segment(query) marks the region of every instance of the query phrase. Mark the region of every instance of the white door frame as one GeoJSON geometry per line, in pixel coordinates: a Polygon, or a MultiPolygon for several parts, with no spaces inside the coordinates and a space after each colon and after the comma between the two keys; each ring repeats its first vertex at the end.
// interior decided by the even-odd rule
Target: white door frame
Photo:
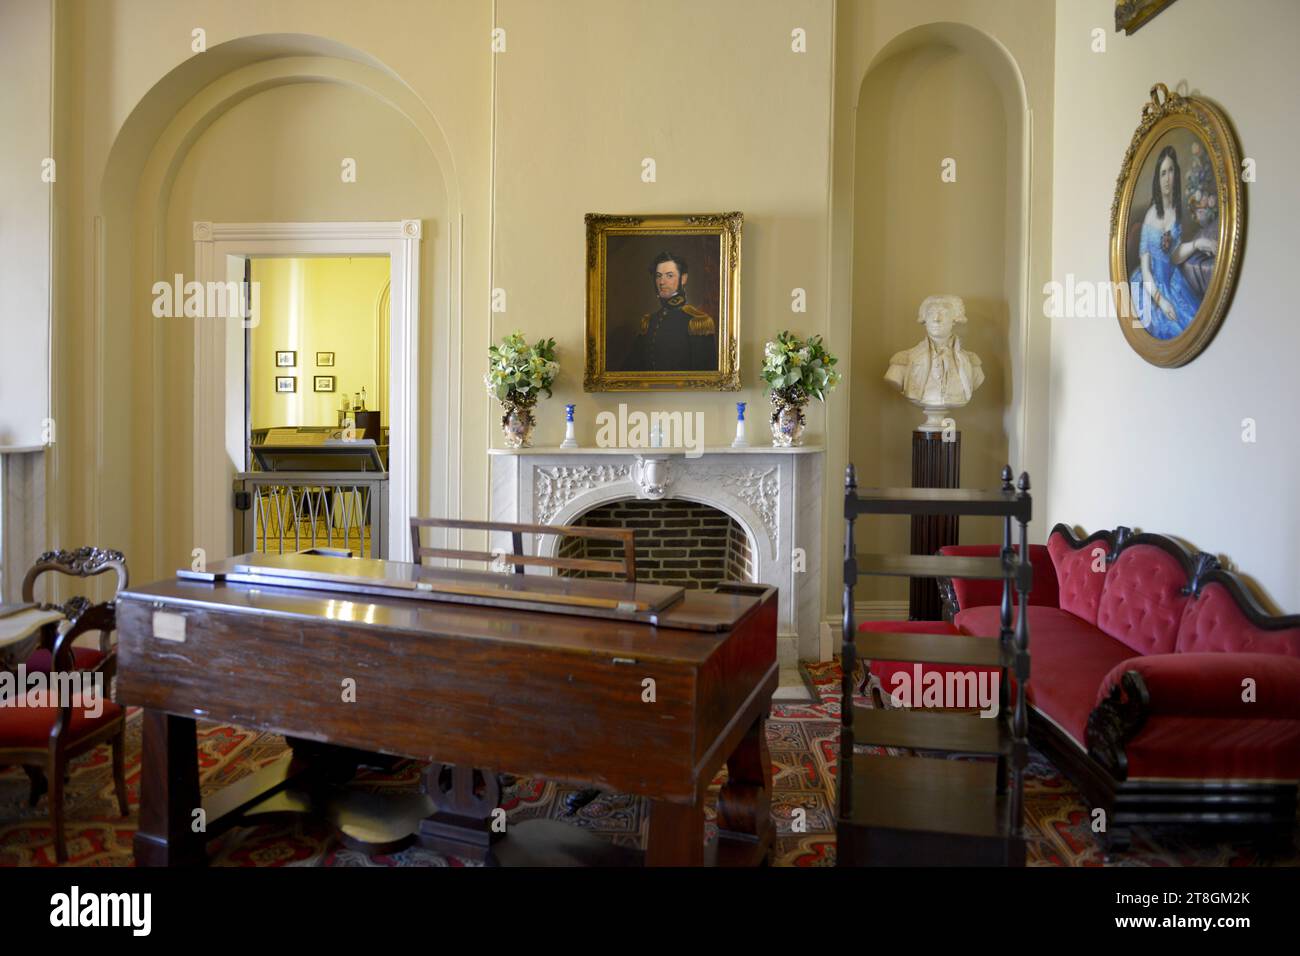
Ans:
{"type": "MultiPolygon", "coordinates": [[[[389,256],[391,271],[388,423],[390,428],[388,525],[385,536],[388,560],[410,560],[409,518],[416,513],[417,463],[417,380],[421,220],[412,219],[388,222],[223,223],[194,221],[195,277],[204,291],[208,282],[227,282],[227,257],[285,257],[380,254],[389,256]]],[[[230,555],[233,549],[232,486],[234,474],[243,470],[246,439],[243,407],[244,341],[242,321],[208,317],[196,323],[194,359],[193,497],[194,539],[210,561],[230,555]]]]}

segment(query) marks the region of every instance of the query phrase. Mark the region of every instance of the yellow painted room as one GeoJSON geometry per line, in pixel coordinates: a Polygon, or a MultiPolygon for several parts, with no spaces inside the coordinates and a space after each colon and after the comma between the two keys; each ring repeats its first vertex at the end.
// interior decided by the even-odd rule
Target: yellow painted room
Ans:
{"type": "MultiPolygon", "coordinates": [[[[1290,169],[1300,5],[1288,0],[455,0],[0,0],[0,885],[23,884],[41,925],[179,933],[196,896],[233,868],[443,868],[454,894],[502,893],[453,870],[612,867],[896,868],[875,909],[900,916],[942,891],[1050,928],[1248,928],[1281,913],[1278,877],[1300,865],[1300,459],[1289,418],[1299,401],[1289,255],[1300,195],[1290,169]],[[1069,887],[1021,876],[1071,870],[1069,887]],[[1067,919],[1064,895],[1089,901],[1067,919]]],[[[287,894],[330,908],[342,884],[290,880],[287,894]]],[[[380,906],[394,883],[352,878],[358,910],[380,906]]],[[[772,873],[731,886],[748,895],[775,891],[772,873]]]]}

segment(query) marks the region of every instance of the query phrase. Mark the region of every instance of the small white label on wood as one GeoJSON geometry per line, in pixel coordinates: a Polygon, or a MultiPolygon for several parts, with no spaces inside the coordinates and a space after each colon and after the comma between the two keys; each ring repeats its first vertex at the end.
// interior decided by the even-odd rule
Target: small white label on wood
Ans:
{"type": "Polygon", "coordinates": [[[153,633],[155,638],[175,642],[185,642],[186,620],[183,614],[163,611],[155,611],[153,615],[153,633]]]}

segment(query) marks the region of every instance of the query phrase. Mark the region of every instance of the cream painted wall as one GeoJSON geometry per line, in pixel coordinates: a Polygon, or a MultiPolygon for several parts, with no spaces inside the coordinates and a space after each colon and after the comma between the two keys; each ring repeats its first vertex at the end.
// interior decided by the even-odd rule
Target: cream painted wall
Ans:
{"type": "Polygon", "coordinates": [[[0,283],[0,325],[7,345],[0,357],[0,449],[40,448],[46,444],[46,420],[50,414],[50,353],[52,196],[55,185],[43,177],[59,172],[44,165],[53,153],[52,110],[52,60],[53,0],[29,0],[23,3],[0,3],[0,131],[0,260],[6,264],[4,281],[0,283]]]}
{"type": "Polygon", "coordinates": [[[380,310],[381,294],[389,281],[390,265],[388,257],[253,258],[250,278],[259,286],[260,320],[250,333],[250,372],[251,428],[287,425],[337,425],[338,411],[345,392],[350,404],[364,387],[367,410],[382,410],[377,357],[381,326],[388,321],[387,309],[380,310]],[[275,366],[276,351],[296,350],[296,368],[282,369],[275,366]],[[297,392],[280,394],[274,389],[277,376],[295,376],[297,392]],[[315,376],[333,376],[335,392],[315,392],[315,376]],[[315,360],[319,351],[333,352],[333,367],[318,367],[315,360]]]}
{"type": "Polygon", "coordinates": [[[1290,613],[1300,611],[1300,454],[1293,422],[1300,395],[1295,363],[1300,347],[1291,278],[1295,274],[1294,235],[1300,204],[1292,170],[1298,142],[1293,122],[1296,80],[1294,40],[1300,33],[1300,7],[1290,0],[1259,0],[1247,5],[1190,0],[1176,2],[1130,38],[1107,32],[1106,53],[1092,53],[1090,30],[1110,22],[1111,0],[1061,0],[1057,5],[1057,63],[1052,276],[1055,281],[1108,281],[1109,212],[1119,166],[1152,85],[1159,81],[1217,101],[1236,128],[1243,156],[1256,160],[1258,181],[1244,185],[1247,204],[1246,239],[1236,295],[1216,337],[1198,358],[1178,370],[1149,366],[1128,347],[1114,318],[1053,320],[1051,361],[1052,393],[1049,517],[1090,530],[1123,524],[1180,536],[1198,549],[1224,556],[1254,578],[1264,598],[1290,613]],[[1257,441],[1243,443],[1243,419],[1256,421],[1257,441]]]}
{"type": "MultiPolygon", "coordinates": [[[[626,403],[631,410],[700,411],[705,414],[706,444],[730,443],[735,431],[735,401],[751,402],[751,440],[761,440],[767,424],[759,370],[763,343],[784,327],[806,334],[826,333],[826,248],[829,97],[832,45],[830,4],[813,0],[782,2],[662,0],[653,4],[600,0],[565,0],[559,17],[556,5],[523,0],[498,0],[496,21],[507,31],[508,51],[496,59],[496,118],[493,285],[507,292],[507,312],[492,317],[494,339],[520,328],[528,337],[555,336],[562,373],[554,398],[540,405],[535,445],[557,445],[564,435],[564,403],[575,402],[578,441],[594,445],[596,413],[626,403]],[[736,210],[745,213],[741,285],[741,392],[584,393],[582,387],[585,328],[585,213],[721,212],[736,210]],[[807,289],[808,312],[791,313],[791,290],[807,289]],[[807,30],[807,53],[791,52],[791,30],[807,30]],[[657,181],[642,182],[642,160],[655,159],[657,181]]],[[[808,417],[812,442],[823,442],[823,411],[815,406],[808,417]]],[[[492,445],[503,445],[499,429],[493,430],[492,445]]]]}
{"type": "MultiPolygon", "coordinates": [[[[864,86],[856,132],[853,319],[854,323],[850,455],[862,486],[908,486],[911,482],[911,433],[924,416],[882,378],[892,355],[921,341],[925,329],[916,322],[918,306],[928,294],[961,294],[969,322],[956,328],[965,348],[980,356],[986,380],[968,406],[952,414],[963,439],[962,476],[966,487],[989,486],[1009,458],[1003,410],[1011,403],[1007,274],[1007,124],[1002,99],[991,77],[973,55],[949,46],[929,44],[896,55],[874,67],[864,86]],[[956,161],[956,181],[941,180],[941,162],[948,157],[956,161]]],[[[908,520],[865,520],[858,530],[859,551],[866,553],[907,552],[910,546],[908,520]]],[[[906,579],[866,578],[857,592],[860,600],[907,600],[906,579]]],[[[973,543],[1001,540],[997,519],[962,518],[962,541],[973,543]]]]}

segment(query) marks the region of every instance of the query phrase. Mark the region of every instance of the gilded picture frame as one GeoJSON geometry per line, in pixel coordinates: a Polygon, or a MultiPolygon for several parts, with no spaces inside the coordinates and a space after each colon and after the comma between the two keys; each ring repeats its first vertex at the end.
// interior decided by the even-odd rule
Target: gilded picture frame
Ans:
{"type": "Polygon", "coordinates": [[[1138,127],[1123,158],[1112,204],[1110,226],[1111,280],[1120,328],[1129,345],[1146,361],[1160,367],[1179,367],[1195,359],[1212,340],[1226,315],[1238,277],[1244,238],[1245,209],[1240,152],[1227,118],[1217,107],[1202,98],[1171,93],[1163,83],[1152,87],[1138,127]]]}
{"type": "Polygon", "coordinates": [[[586,392],[677,390],[739,390],[739,351],[742,212],[701,214],[586,215],[587,273],[587,313],[584,388],[586,392]]]}
{"type": "Polygon", "coordinates": [[[1131,35],[1143,26],[1159,13],[1172,4],[1175,0],[1115,0],[1115,31],[1131,35]]]}

